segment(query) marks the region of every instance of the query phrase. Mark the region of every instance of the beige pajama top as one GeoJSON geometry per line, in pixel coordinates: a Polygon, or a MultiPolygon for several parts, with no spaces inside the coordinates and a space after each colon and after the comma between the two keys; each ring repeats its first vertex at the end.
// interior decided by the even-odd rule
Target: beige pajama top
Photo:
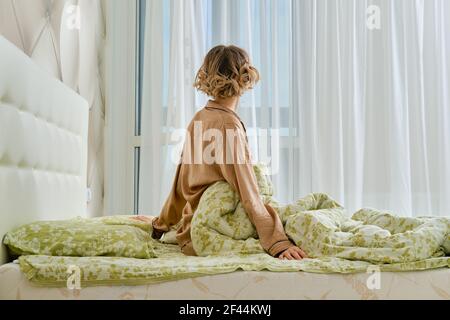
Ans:
{"type": "Polygon", "coordinates": [[[262,246],[271,256],[276,256],[293,245],[286,235],[282,224],[277,214],[273,208],[263,203],[259,195],[257,183],[251,162],[245,127],[239,117],[235,112],[210,100],[205,107],[196,113],[187,129],[187,134],[180,163],[178,164],[172,188],[158,218],[153,221],[154,237],[158,237],[182,220],[177,232],[178,243],[185,255],[196,255],[190,236],[190,224],[203,192],[216,181],[226,180],[238,194],[243,206],[256,229],[262,246]],[[211,148],[211,144],[217,137],[218,132],[222,133],[223,140],[214,146],[221,146],[221,148],[211,148]],[[215,156],[213,164],[209,159],[202,159],[201,156],[206,149],[207,153],[215,156]],[[199,133],[212,132],[203,136],[203,142],[199,133]]]}

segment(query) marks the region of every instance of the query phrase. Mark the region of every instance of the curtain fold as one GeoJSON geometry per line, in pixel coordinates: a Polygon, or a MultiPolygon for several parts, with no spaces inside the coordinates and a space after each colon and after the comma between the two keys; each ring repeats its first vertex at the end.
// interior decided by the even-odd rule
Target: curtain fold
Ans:
{"type": "Polygon", "coordinates": [[[364,206],[388,209],[402,215],[448,215],[450,211],[450,130],[449,82],[450,36],[449,2],[444,0],[377,0],[316,0],[148,0],[146,25],[140,192],[141,213],[158,214],[171,185],[184,129],[196,111],[203,107],[208,99],[195,91],[191,84],[207,50],[218,44],[235,44],[247,50],[261,74],[261,80],[256,88],[242,97],[238,111],[247,126],[253,159],[270,163],[277,198],[282,202],[290,202],[311,192],[326,192],[352,211],[364,206]],[[372,29],[367,27],[367,18],[376,13],[379,9],[380,27],[372,29]]]}

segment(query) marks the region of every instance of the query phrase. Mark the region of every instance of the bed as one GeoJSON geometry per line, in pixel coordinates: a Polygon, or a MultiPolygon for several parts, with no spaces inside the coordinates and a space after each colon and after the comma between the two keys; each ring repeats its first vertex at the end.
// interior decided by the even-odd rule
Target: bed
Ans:
{"type": "MultiPolygon", "coordinates": [[[[86,179],[88,108],[86,101],[61,83],[42,72],[32,61],[5,39],[0,37],[0,136],[0,236],[20,225],[38,220],[59,220],[86,216],[86,179]]],[[[211,275],[202,275],[185,279],[138,285],[98,285],[90,287],[75,288],[38,286],[30,281],[21,270],[18,263],[10,258],[5,247],[0,246],[0,299],[450,299],[450,270],[446,268],[425,271],[403,272],[383,272],[377,275],[363,272],[350,274],[295,272],[237,271],[211,275]]]]}
{"type": "Polygon", "coordinates": [[[11,263],[0,268],[0,298],[5,299],[114,299],[122,300],[137,299],[200,299],[204,300],[223,299],[241,300],[256,299],[361,299],[366,300],[389,299],[450,299],[450,279],[448,269],[441,269],[417,272],[387,272],[381,274],[379,290],[370,290],[367,285],[369,275],[365,273],[349,274],[321,274],[302,272],[285,272],[277,273],[269,272],[239,271],[231,273],[165,282],[157,284],[132,286],[103,286],[87,287],[80,290],[70,290],[66,288],[49,288],[32,286],[21,272],[17,264],[11,263]]]}

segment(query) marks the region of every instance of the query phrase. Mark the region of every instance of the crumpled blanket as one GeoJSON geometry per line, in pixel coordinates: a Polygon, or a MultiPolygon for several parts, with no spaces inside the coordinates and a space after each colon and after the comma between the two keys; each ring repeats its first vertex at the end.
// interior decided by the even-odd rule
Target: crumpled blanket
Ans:
{"type": "MultiPolygon", "coordinates": [[[[310,194],[294,203],[282,206],[273,197],[273,188],[265,173],[264,167],[255,166],[255,172],[263,201],[271,205],[278,213],[289,238],[312,258],[332,257],[342,259],[364,261],[378,264],[411,262],[450,255],[450,218],[436,217],[400,217],[386,211],[364,208],[355,213],[350,218],[343,207],[326,194],[320,193],[310,194]]],[[[220,181],[208,188],[203,195],[192,221],[191,235],[195,251],[200,256],[227,254],[248,254],[264,252],[257,238],[256,230],[247,216],[237,195],[226,182],[220,181]]]]}

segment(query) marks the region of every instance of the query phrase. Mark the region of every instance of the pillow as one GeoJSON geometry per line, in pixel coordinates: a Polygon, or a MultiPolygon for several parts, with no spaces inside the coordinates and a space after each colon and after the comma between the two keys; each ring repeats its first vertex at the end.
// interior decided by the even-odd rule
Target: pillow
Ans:
{"type": "Polygon", "coordinates": [[[151,224],[131,219],[132,216],[110,216],[112,217],[90,218],[92,219],[78,218],[68,220],[35,222],[21,226],[7,233],[4,239],[4,243],[9,249],[12,255],[31,255],[68,256],[114,256],[140,258],[150,258],[154,257],[151,234],[151,224]]]}

